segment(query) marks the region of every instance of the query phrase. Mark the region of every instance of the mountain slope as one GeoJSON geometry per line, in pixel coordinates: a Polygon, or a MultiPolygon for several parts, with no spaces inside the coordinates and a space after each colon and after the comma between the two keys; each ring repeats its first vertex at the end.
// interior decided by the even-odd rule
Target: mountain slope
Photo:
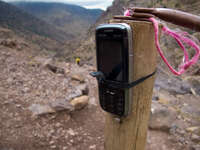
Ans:
{"type": "MultiPolygon", "coordinates": [[[[195,14],[200,14],[200,2],[197,0],[184,0],[180,2],[181,1],[175,0],[148,0],[150,1],[144,0],[116,0],[112,3],[114,4],[106,10],[97,21],[95,25],[91,27],[88,34],[88,38],[82,41],[81,46],[79,47],[75,53],[80,53],[82,57],[85,61],[89,62],[92,64],[94,64],[95,60],[95,51],[94,32],[95,28],[98,24],[105,23],[115,15],[123,15],[124,8],[131,6],[134,7],[164,7],[181,10],[195,14]]],[[[169,56],[173,53],[174,56],[174,47],[170,47],[170,48],[172,51],[170,54],[169,49],[165,48],[162,49],[169,51],[168,52],[168,56],[169,56]]],[[[163,45],[167,44],[166,43],[166,41],[162,41],[163,45]]],[[[173,61],[175,63],[175,61],[173,57],[171,61],[173,61]]],[[[195,33],[199,35],[196,35],[200,37],[199,33],[195,33]]],[[[194,32],[190,31],[188,31],[192,33],[194,32]]],[[[168,47],[170,45],[169,43],[168,47]]]]}
{"type": "Polygon", "coordinates": [[[35,16],[40,19],[53,25],[58,29],[63,31],[65,33],[70,34],[74,36],[79,37],[80,35],[84,35],[92,24],[96,22],[97,19],[103,11],[99,9],[86,9],[82,7],[74,5],[59,3],[55,3],[35,2],[13,2],[14,5],[35,16]]]}
{"type": "Polygon", "coordinates": [[[0,24],[1,26],[9,28],[17,32],[28,34],[34,34],[55,40],[61,42],[65,41],[65,40],[73,38],[72,37],[72,35],[66,34],[43,21],[25,12],[14,6],[4,2],[0,1],[0,24]]]}

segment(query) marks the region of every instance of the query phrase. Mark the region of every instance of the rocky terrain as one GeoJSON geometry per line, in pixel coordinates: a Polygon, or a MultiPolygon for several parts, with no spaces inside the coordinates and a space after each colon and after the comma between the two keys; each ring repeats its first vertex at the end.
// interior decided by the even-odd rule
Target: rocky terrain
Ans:
{"type": "MultiPolygon", "coordinates": [[[[19,37],[7,29],[0,28],[1,35],[0,44],[0,111],[0,150],[47,150],[51,149],[62,150],[103,150],[104,136],[104,113],[99,106],[98,102],[97,85],[96,80],[88,75],[90,72],[95,70],[94,66],[83,64],[79,66],[75,64],[63,61],[59,61],[48,53],[38,52],[36,46],[19,37]],[[5,38],[9,33],[12,38],[5,38]]],[[[160,68],[157,74],[157,79],[155,83],[154,94],[152,101],[151,118],[149,122],[149,129],[146,150],[200,150],[200,119],[199,86],[196,86],[190,82],[193,78],[182,80],[172,77],[167,80],[168,73],[160,68]]]]}
{"type": "MultiPolygon", "coordinates": [[[[87,39],[84,39],[79,49],[72,51],[71,47],[76,46],[75,42],[68,41],[63,45],[58,45],[54,40],[41,38],[40,36],[31,36],[36,42],[28,38],[19,34],[6,26],[0,28],[0,115],[0,150],[104,150],[104,116],[105,112],[100,108],[98,100],[97,81],[88,74],[95,69],[94,63],[95,57],[94,30],[96,25],[100,23],[104,22],[116,14],[122,14],[124,6],[132,5],[154,7],[162,6],[187,10],[195,14],[199,14],[199,2],[195,1],[183,0],[181,4],[176,1],[154,0],[146,2],[145,0],[126,1],[116,0],[101,17],[93,27],[89,30],[87,39]],[[50,51],[39,44],[47,41],[46,46],[65,49],[67,51],[50,51]],[[74,63],[74,56],[81,56],[81,61],[80,66],[74,63]],[[192,3],[190,7],[187,6],[192,3]]],[[[149,122],[149,126],[146,150],[200,150],[200,62],[181,77],[175,77],[169,72],[161,61],[158,61],[158,68],[152,100],[151,114],[149,122]]],[[[164,42],[162,46],[171,62],[177,67],[182,55],[178,51],[177,47],[170,39],[162,38],[164,42]]],[[[195,33],[191,31],[189,32],[199,39],[199,33],[195,33]]]]}

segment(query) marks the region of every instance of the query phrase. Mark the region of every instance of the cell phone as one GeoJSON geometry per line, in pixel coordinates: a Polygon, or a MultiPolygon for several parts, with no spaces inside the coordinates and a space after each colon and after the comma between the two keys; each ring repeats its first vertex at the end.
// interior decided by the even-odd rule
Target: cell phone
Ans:
{"type": "Polygon", "coordinates": [[[123,89],[113,86],[108,85],[114,83],[119,85],[122,84],[131,83],[133,80],[133,45],[132,41],[133,41],[132,33],[133,33],[131,28],[128,24],[124,23],[112,23],[110,24],[105,24],[99,25],[96,29],[96,47],[97,65],[97,69],[101,74],[106,82],[99,82],[98,84],[99,96],[100,104],[103,110],[118,116],[127,116],[131,110],[131,106],[133,98],[132,97],[132,88],[127,89],[123,89]]]}

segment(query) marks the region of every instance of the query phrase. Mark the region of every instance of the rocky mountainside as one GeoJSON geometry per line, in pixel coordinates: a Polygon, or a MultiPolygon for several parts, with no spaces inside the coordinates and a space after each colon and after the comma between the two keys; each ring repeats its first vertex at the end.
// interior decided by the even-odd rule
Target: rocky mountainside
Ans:
{"type": "Polygon", "coordinates": [[[86,9],[82,7],[74,5],[67,4],[61,3],[31,2],[13,2],[12,4],[34,16],[52,25],[63,32],[67,34],[69,34],[77,38],[87,33],[87,31],[92,24],[94,24],[103,11],[99,9],[86,9]]]}
{"type": "MultiPolygon", "coordinates": [[[[115,15],[123,15],[124,9],[127,7],[154,7],[169,8],[176,9],[192,13],[197,15],[200,14],[200,2],[197,0],[189,1],[191,0],[184,0],[180,2],[181,1],[175,0],[129,0],[125,1],[121,0],[116,0],[112,3],[114,4],[105,11],[97,21],[95,25],[91,27],[88,34],[88,38],[85,40],[83,40],[81,46],[77,49],[77,53],[81,53],[83,59],[93,64],[95,61],[95,51],[94,32],[95,28],[98,24],[105,23],[115,15]]],[[[178,50],[176,44],[166,44],[170,41],[171,42],[172,40],[165,40],[165,39],[162,41],[163,45],[162,45],[164,50],[169,52],[165,54],[168,55],[170,60],[171,61],[175,64],[177,64],[176,60],[174,59],[179,59],[180,62],[180,54],[174,57],[177,57],[175,58],[171,58],[171,57],[174,53],[174,49],[178,50]],[[168,50],[167,47],[170,46],[168,50]]],[[[193,34],[196,38],[200,39],[200,34],[187,29],[183,29],[193,34]]],[[[180,28],[180,27],[169,25],[170,27],[175,28],[180,28]]]]}
{"type": "Polygon", "coordinates": [[[31,35],[36,34],[36,35],[55,40],[59,42],[63,42],[72,38],[72,35],[64,33],[60,30],[57,29],[51,25],[39,19],[12,5],[4,2],[0,1],[0,24],[2,27],[6,27],[15,31],[19,33],[23,33],[25,35],[31,35]]]}

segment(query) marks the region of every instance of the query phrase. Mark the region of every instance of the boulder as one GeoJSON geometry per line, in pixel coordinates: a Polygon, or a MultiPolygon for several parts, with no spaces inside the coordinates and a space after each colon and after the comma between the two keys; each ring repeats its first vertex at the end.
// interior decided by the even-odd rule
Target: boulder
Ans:
{"type": "Polygon", "coordinates": [[[89,97],[87,96],[83,96],[79,97],[72,99],[70,103],[71,103],[72,106],[74,106],[75,110],[79,110],[83,108],[88,105],[89,99],[89,97]]]}
{"type": "Polygon", "coordinates": [[[166,132],[169,132],[171,128],[172,127],[174,122],[176,119],[176,112],[173,111],[167,107],[164,106],[158,103],[153,101],[152,103],[152,107],[151,112],[149,123],[149,129],[154,130],[158,130],[166,132]]]}

